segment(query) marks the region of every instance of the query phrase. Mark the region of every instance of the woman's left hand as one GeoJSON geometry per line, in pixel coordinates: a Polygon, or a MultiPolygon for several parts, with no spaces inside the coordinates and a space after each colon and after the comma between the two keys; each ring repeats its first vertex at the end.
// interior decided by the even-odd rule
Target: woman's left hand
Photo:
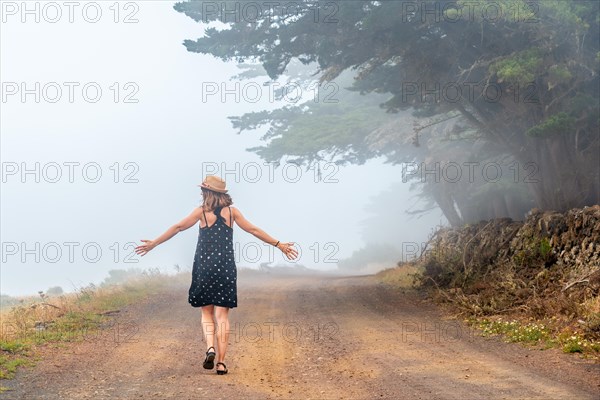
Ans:
{"type": "Polygon", "coordinates": [[[143,256],[153,249],[156,245],[153,240],[140,240],[145,243],[144,244],[136,247],[135,251],[138,255],[143,256]]]}
{"type": "Polygon", "coordinates": [[[285,255],[289,260],[291,260],[295,259],[298,255],[298,251],[293,247],[294,243],[295,242],[290,242],[286,243],[279,243],[277,246],[285,255]]]}

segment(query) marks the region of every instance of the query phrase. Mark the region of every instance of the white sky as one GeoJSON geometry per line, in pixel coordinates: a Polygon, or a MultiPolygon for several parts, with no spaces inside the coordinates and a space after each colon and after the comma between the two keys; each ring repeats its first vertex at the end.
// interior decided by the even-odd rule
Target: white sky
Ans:
{"type": "MultiPolygon", "coordinates": [[[[54,24],[29,14],[22,23],[21,2],[0,1],[3,10],[0,28],[0,78],[3,96],[0,105],[0,155],[2,164],[1,221],[2,263],[0,273],[0,293],[12,295],[30,294],[58,285],[69,291],[92,282],[100,283],[111,269],[159,267],[170,272],[174,264],[191,268],[198,232],[197,225],[163,244],[135,263],[123,262],[133,248],[123,249],[126,243],[155,238],[199,205],[203,166],[210,162],[229,167],[264,162],[244,149],[261,144],[260,133],[237,135],[227,117],[278,106],[269,102],[266,92],[258,103],[210,98],[204,103],[201,95],[203,82],[234,84],[228,79],[241,71],[232,63],[224,63],[209,56],[187,52],[182,43],[184,39],[195,39],[203,35],[202,25],[173,10],[173,1],[148,1],[120,2],[120,19],[134,10],[138,23],[114,23],[113,2],[99,2],[103,14],[98,23],[85,22],[81,10],[88,2],[76,2],[73,24],[68,21],[68,8],[61,6],[62,18],[54,24]],[[36,104],[34,95],[9,94],[23,83],[32,90],[37,82],[48,91],[36,104]],[[97,103],[86,102],[81,89],[88,82],[102,89],[102,95],[97,103]],[[99,166],[103,176],[94,184],[82,178],[82,165],[99,166]],[[22,165],[32,170],[37,162],[46,174],[36,183],[34,173],[21,178],[22,165]],[[124,96],[132,92],[127,82],[140,89],[133,97],[138,103],[123,103],[124,96]],[[74,82],[74,102],[69,102],[66,82],[74,82]],[[46,101],[56,96],[55,86],[62,88],[62,98],[55,103],[46,101]],[[125,176],[132,171],[138,183],[124,183],[125,176]],[[69,163],[74,163],[74,182],[68,182],[69,163]],[[63,175],[56,184],[52,182],[58,164],[63,175]],[[113,101],[115,81],[120,89],[120,101],[113,101]],[[102,249],[102,256],[94,263],[94,248],[102,249]],[[86,261],[82,249],[87,243],[89,257],[86,261]],[[115,169],[120,171],[117,183],[113,182],[115,169]],[[19,170],[16,175],[8,174],[15,165],[19,170]],[[122,249],[117,255],[113,243],[122,249]],[[72,261],[69,256],[69,249],[74,249],[72,261]]],[[[255,183],[234,174],[224,175],[236,206],[253,222],[281,241],[297,241],[304,251],[299,263],[329,269],[336,265],[323,263],[326,242],[337,244],[336,259],[347,257],[363,245],[358,224],[365,216],[368,199],[359,194],[367,192],[375,194],[401,180],[400,169],[374,160],[365,165],[342,168],[334,174],[337,183],[314,182],[312,174],[304,171],[298,183],[287,182],[279,169],[270,183],[263,166],[264,177],[255,183]],[[309,249],[316,242],[321,251],[314,263],[315,252],[309,249]]],[[[389,242],[421,241],[440,217],[437,213],[428,219],[408,220],[402,234],[391,236],[389,242]]],[[[236,227],[234,239],[241,247],[259,241],[236,227]]],[[[238,253],[238,266],[256,266],[250,246],[245,257],[238,253]]],[[[398,199],[399,212],[412,203],[407,184],[405,197],[398,199]]],[[[54,18],[54,9],[46,8],[48,18],[54,18]]],[[[263,261],[267,261],[267,247],[263,247],[263,261]]],[[[93,178],[94,168],[88,170],[88,179],[93,178]]],[[[40,13],[47,2],[27,2],[39,3],[40,13]]],[[[284,262],[277,253],[274,262],[284,262]]]]}

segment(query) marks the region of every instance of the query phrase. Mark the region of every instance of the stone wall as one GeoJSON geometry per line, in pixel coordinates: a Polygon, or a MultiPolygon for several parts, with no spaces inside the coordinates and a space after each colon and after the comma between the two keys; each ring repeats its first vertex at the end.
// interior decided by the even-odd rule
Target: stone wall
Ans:
{"type": "Polygon", "coordinates": [[[415,262],[424,270],[420,285],[437,289],[438,298],[452,302],[469,314],[490,315],[511,312],[539,318],[558,316],[590,326],[592,336],[600,333],[600,205],[578,209],[573,209],[563,213],[559,212],[532,210],[525,221],[513,221],[509,219],[497,219],[457,228],[443,228],[435,233],[422,257],[415,262]]]}

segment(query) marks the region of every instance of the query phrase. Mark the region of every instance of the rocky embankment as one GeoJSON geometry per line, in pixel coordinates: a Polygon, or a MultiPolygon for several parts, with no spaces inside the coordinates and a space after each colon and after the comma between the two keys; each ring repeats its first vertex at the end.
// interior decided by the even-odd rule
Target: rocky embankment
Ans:
{"type": "Polygon", "coordinates": [[[435,233],[422,257],[414,262],[424,270],[419,282],[422,286],[432,288],[437,299],[454,304],[466,314],[478,316],[507,314],[540,319],[552,318],[580,331],[591,339],[600,340],[600,205],[578,209],[573,209],[563,213],[557,212],[533,210],[524,221],[513,221],[509,219],[497,219],[459,228],[443,228],[435,233]]]}

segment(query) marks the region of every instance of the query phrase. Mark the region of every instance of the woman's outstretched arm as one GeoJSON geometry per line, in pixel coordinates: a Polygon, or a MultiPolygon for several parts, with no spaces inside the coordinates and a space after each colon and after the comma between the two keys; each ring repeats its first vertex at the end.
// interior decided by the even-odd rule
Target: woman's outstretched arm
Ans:
{"type": "Polygon", "coordinates": [[[193,210],[191,214],[186,217],[179,222],[172,226],[160,236],[153,240],[141,240],[144,244],[140,245],[135,248],[135,252],[139,255],[143,256],[155,247],[164,242],[170,239],[178,233],[189,228],[199,221],[202,210],[199,206],[193,210]]]}
{"type": "Polygon", "coordinates": [[[247,220],[237,208],[231,207],[233,214],[233,219],[241,229],[253,235],[259,239],[269,244],[274,245],[282,251],[288,259],[295,259],[298,254],[297,250],[293,246],[295,242],[286,242],[288,243],[279,242],[260,228],[254,225],[247,220]]]}

